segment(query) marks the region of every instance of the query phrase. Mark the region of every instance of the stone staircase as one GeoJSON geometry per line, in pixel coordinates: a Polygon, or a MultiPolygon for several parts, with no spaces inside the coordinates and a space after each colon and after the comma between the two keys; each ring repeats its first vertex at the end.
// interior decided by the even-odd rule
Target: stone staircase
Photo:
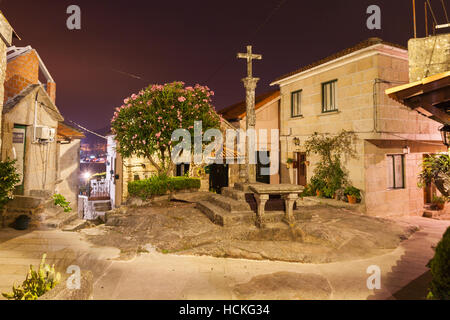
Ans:
{"type": "MultiPolygon", "coordinates": [[[[256,204],[252,196],[252,192],[248,188],[247,184],[236,183],[234,187],[224,187],[221,194],[207,193],[203,192],[201,196],[196,197],[192,197],[192,202],[195,202],[198,209],[203,213],[214,223],[223,226],[232,226],[238,224],[254,224],[256,219],[256,204]]],[[[268,223],[277,223],[282,221],[285,211],[276,209],[275,211],[266,211],[265,216],[265,221],[268,223]]]]}

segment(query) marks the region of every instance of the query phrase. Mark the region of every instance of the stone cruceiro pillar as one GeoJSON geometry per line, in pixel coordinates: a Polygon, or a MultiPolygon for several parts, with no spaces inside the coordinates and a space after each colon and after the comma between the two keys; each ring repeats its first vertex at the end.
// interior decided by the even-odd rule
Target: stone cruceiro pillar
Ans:
{"type": "MultiPolygon", "coordinates": [[[[256,121],[255,108],[255,91],[259,78],[254,78],[252,75],[252,60],[262,60],[262,55],[252,53],[252,47],[250,44],[247,48],[247,53],[238,53],[237,58],[247,59],[247,77],[242,79],[246,92],[246,132],[249,132],[249,130],[255,130],[256,121]]],[[[256,183],[256,164],[250,164],[249,162],[250,152],[255,152],[256,150],[255,146],[250,144],[249,137],[247,134],[246,139],[245,171],[245,183],[256,183]]],[[[256,133],[255,136],[256,139],[256,133]]]]}

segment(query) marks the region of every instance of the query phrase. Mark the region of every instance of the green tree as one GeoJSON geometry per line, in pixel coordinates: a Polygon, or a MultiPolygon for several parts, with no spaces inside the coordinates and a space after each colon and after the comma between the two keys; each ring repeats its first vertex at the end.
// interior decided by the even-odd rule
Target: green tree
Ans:
{"type": "Polygon", "coordinates": [[[1,161],[0,164],[0,213],[2,212],[6,204],[13,196],[13,192],[16,185],[20,180],[20,176],[17,171],[14,165],[17,160],[8,160],[6,161],[1,161]]]}
{"type": "Polygon", "coordinates": [[[215,94],[208,87],[197,85],[193,87],[185,87],[184,82],[175,82],[163,85],[152,85],[124,100],[124,104],[116,109],[111,123],[112,131],[118,142],[118,152],[126,158],[133,155],[146,157],[157,170],[160,175],[168,174],[173,168],[173,164],[171,160],[171,151],[178,142],[171,141],[172,132],[181,128],[189,130],[193,138],[194,132],[194,121],[202,121],[202,132],[212,128],[219,128],[222,119],[215,111],[211,103],[211,97],[215,94]]]}

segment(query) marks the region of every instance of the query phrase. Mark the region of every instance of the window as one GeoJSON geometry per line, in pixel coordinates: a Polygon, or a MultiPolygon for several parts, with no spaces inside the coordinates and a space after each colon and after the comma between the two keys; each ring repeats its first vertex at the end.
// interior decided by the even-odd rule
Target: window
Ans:
{"type": "Polygon", "coordinates": [[[300,90],[291,93],[291,117],[297,117],[301,116],[301,96],[302,90],[300,90]]]}
{"type": "Polygon", "coordinates": [[[322,112],[324,113],[328,112],[337,111],[336,98],[336,86],[337,80],[333,80],[333,81],[322,83],[322,112]]]}
{"type": "Polygon", "coordinates": [[[404,188],[404,155],[388,155],[387,157],[388,175],[388,188],[393,189],[397,189],[404,188]]]}

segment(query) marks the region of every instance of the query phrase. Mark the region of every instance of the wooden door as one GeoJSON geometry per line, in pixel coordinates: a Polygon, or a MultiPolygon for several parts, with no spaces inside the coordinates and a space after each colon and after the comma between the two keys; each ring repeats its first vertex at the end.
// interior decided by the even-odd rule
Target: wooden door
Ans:
{"type": "Polygon", "coordinates": [[[299,185],[306,186],[307,180],[307,176],[306,163],[305,165],[306,159],[306,153],[297,153],[297,184],[299,185]]]}

